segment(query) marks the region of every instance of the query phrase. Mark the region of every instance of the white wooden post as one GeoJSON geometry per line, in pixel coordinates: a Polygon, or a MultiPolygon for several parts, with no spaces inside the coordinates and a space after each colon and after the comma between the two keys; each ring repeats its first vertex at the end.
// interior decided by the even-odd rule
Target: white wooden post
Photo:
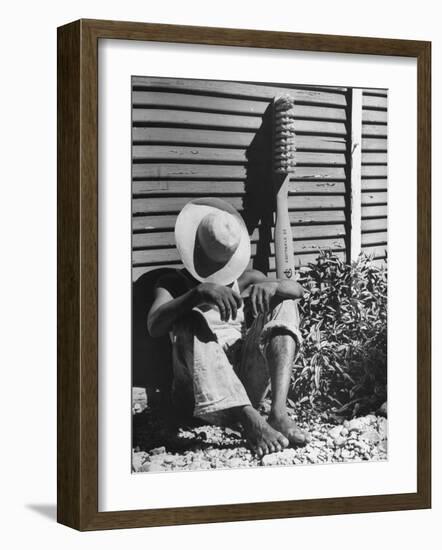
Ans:
{"type": "Polygon", "coordinates": [[[350,239],[350,260],[355,261],[360,253],[361,249],[361,166],[362,126],[362,89],[352,89],[351,135],[351,174],[350,178],[351,190],[351,217],[350,224],[351,228],[350,239]]]}

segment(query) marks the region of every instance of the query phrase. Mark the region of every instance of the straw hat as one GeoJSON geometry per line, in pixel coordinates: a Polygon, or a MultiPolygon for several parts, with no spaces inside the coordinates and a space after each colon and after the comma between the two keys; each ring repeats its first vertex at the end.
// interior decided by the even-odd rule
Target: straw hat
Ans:
{"type": "Polygon", "coordinates": [[[205,198],[191,201],[186,204],[178,215],[175,226],[175,239],[177,248],[184,266],[194,278],[202,282],[209,282],[224,285],[228,285],[238,278],[245,270],[249,262],[251,253],[250,240],[245,223],[238,211],[228,203],[218,198],[205,198]]]}

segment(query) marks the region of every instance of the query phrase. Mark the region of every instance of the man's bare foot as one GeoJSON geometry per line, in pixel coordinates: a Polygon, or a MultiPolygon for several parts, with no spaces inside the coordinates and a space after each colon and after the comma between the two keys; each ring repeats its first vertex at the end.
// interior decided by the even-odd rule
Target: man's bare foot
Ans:
{"type": "Polygon", "coordinates": [[[284,435],[289,441],[291,445],[298,446],[302,446],[310,442],[310,435],[306,432],[299,428],[297,424],[290,418],[286,412],[278,415],[271,413],[268,419],[269,425],[284,435]]]}
{"type": "Polygon", "coordinates": [[[239,410],[239,419],[244,430],[247,439],[254,452],[260,457],[268,453],[281,451],[289,445],[289,440],[278,431],[270,426],[266,421],[251,405],[247,405],[239,410]]]}

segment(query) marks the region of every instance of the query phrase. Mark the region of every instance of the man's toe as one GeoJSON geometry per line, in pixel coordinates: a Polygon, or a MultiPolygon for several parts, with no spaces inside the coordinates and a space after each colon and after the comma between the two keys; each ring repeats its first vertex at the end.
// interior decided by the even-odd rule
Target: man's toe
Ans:
{"type": "Polygon", "coordinates": [[[261,446],[263,453],[263,455],[269,454],[271,452],[267,443],[263,442],[262,441],[261,446]]]}
{"type": "Polygon", "coordinates": [[[277,439],[274,443],[275,452],[280,452],[282,450],[282,446],[277,439]]]}
{"type": "Polygon", "coordinates": [[[282,448],[285,448],[289,446],[289,441],[283,434],[279,434],[278,437],[278,441],[282,448]]]}
{"type": "Polygon", "coordinates": [[[294,444],[301,445],[303,445],[307,443],[306,437],[305,433],[299,430],[292,430],[290,434],[290,438],[294,444]]]}
{"type": "Polygon", "coordinates": [[[261,457],[263,453],[262,454],[262,450],[259,446],[255,446],[253,447],[253,451],[259,458],[261,457]]]}

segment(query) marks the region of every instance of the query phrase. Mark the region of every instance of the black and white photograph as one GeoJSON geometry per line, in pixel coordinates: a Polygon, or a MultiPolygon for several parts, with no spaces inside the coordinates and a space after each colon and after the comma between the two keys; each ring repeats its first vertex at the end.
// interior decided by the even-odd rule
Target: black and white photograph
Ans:
{"type": "Polygon", "coordinates": [[[201,0],[36,2],[22,1],[3,5],[1,115],[2,152],[2,332],[2,458],[3,548],[58,550],[138,549],[223,550],[230,544],[262,550],[285,544],[323,550],[429,549],[441,536],[442,399],[432,390],[442,384],[442,309],[440,284],[442,218],[436,209],[442,198],[442,125],[442,37],[436,3],[428,0],[400,5],[378,0],[359,6],[349,0],[307,2],[234,0],[215,5],[201,0]]]}
{"type": "Polygon", "coordinates": [[[220,469],[380,461],[387,461],[387,290],[388,90],[299,84],[184,79],[136,75],[131,79],[132,144],[132,238],[132,363],[132,470],[133,474],[220,469]]]}

